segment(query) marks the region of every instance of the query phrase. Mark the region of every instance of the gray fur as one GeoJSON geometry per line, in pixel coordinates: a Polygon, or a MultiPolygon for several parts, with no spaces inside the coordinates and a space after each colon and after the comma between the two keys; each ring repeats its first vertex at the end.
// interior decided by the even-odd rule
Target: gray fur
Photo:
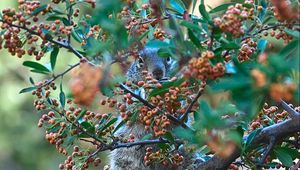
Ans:
{"type": "MultiPolygon", "coordinates": [[[[146,146],[134,146],[136,147],[124,148],[116,149],[112,151],[109,157],[110,159],[110,170],[166,170],[170,169],[161,164],[153,164],[147,167],[144,163],[144,157],[146,152],[145,150],[146,146]]],[[[132,64],[127,73],[127,79],[131,81],[136,82],[142,80],[142,76],[141,71],[146,69],[149,73],[153,73],[153,77],[163,78],[169,76],[169,73],[172,66],[172,63],[165,58],[162,58],[157,55],[157,49],[148,49],[141,50],[140,57],[144,60],[143,67],[139,67],[138,59],[132,64]],[[163,72],[159,75],[161,76],[155,75],[155,69],[163,72]]],[[[134,122],[132,126],[126,126],[126,125],[116,132],[116,136],[127,136],[131,133],[135,135],[135,140],[138,141],[142,139],[146,134],[151,133],[144,130],[144,125],[139,122],[134,122]]],[[[176,170],[191,169],[189,168],[177,167],[176,170]]],[[[186,161],[192,157],[186,157],[186,160],[183,162],[187,163],[192,161],[186,161]]]]}

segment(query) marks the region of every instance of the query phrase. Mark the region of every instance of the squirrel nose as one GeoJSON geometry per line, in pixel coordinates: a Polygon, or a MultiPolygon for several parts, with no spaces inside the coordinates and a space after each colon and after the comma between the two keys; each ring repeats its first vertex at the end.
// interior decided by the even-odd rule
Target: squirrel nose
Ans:
{"type": "Polygon", "coordinates": [[[159,68],[155,68],[157,69],[154,69],[152,73],[155,79],[160,80],[162,77],[163,79],[164,74],[163,76],[163,70],[159,68]]]}

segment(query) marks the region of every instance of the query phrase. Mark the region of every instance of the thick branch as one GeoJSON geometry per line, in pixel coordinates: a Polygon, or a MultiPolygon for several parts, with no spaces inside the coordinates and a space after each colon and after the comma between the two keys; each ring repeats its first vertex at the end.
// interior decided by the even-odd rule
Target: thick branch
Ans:
{"type": "MultiPolygon", "coordinates": [[[[280,123],[269,126],[264,128],[253,138],[252,143],[251,145],[266,144],[268,144],[271,138],[274,137],[279,141],[280,140],[290,136],[291,135],[295,133],[300,132],[300,119],[289,119],[280,123]]],[[[202,163],[197,169],[201,170],[218,169],[227,169],[229,165],[233,162],[240,156],[241,152],[241,150],[237,147],[236,147],[233,153],[229,157],[225,158],[220,157],[216,155],[206,162],[202,163]]],[[[247,140],[248,135],[243,138],[247,140]]]]}
{"type": "Polygon", "coordinates": [[[267,147],[264,152],[260,161],[259,162],[260,165],[262,165],[265,161],[267,157],[270,153],[274,146],[276,142],[276,138],[273,136],[271,136],[270,139],[269,145],[267,147]]]}
{"type": "Polygon", "coordinates": [[[286,103],[285,101],[281,100],[280,99],[280,104],[283,108],[285,110],[289,113],[289,116],[293,119],[300,119],[300,113],[298,112],[286,103]]]}

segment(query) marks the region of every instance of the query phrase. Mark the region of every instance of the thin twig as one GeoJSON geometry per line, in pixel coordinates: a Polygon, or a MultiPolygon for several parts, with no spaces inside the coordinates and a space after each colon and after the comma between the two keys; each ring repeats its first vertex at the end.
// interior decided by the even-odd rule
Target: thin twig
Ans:
{"type": "Polygon", "coordinates": [[[259,34],[263,32],[264,31],[276,28],[282,26],[291,26],[300,25],[300,23],[281,23],[279,24],[271,25],[263,28],[259,30],[255,33],[251,35],[247,36],[243,38],[242,37],[242,41],[243,41],[249,38],[254,37],[259,34]]]}
{"type": "Polygon", "coordinates": [[[67,69],[63,72],[52,77],[52,79],[45,81],[47,82],[41,85],[42,86],[36,86],[38,87],[42,87],[46,86],[50,84],[57,79],[57,78],[62,77],[67,73],[76,67],[80,65],[80,61],[79,63],[77,63],[73,65],[72,65],[67,69]]]}
{"type": "MultiPolygon", "coordinates": [[[[69,50],[76,55],[79,59],[83,58],[85,57],[81,54],[70,45],[67,43],[60,41],[55,40],[48,36],[46,36],[45,39],[46,40],[52,43],[67,49],[69,50]]],[[[13,27],[25,30],[29,33],[33,35],[36,35],[43,39],[39,33],[32,30],[24,26],[17,25],[10,23],[8,23],[2,20],[0,20],[0,22],[2,22],[7,24],[11,26],[12,27],[13,27]]]]}
{"type": "Polygon", "coordinates": [[[198,101],[199,97],[203,94],[204,88],[200,88],[197,94],[197,95],[189,105],[185,112],[180,118],[180,122],[184,122],[187,118],[189,113],[190,113],[192,108],[197,101],[198,101]]]}
{"type": "Polygon", "coordinates": [[[145,105],[146,106],[150,108],[150,109],[154,109],[154,108],[158,109],[159,112],[166,114],[167,118],[174,122],[182,126],[182,127],[191,131],[195,131],[192,129],[183,122],[182,122],[177,118],[174,116],[170,114],[167,114],[161,110],[144,99],[140,96],[136,94],[125,86],[126,85],[120,84],[119,87],[123,90],[125,91],[123,92],[129,93],[135,98],[145,105]]]}
{"type": "Polygon", "coordinates": [[[210,40],[208,48],[208,50],[212,51],[214,41],[215,27],[214,25],[212,28],[210,39],[210,40]]]}

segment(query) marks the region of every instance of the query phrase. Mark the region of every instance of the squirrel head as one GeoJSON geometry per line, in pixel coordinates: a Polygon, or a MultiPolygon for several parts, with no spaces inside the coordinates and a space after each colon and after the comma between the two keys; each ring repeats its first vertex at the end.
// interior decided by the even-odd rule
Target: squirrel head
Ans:
{"type": "Polygon", "coordinates": [[[156,48],[145,48],[140,52],[140,56],[137,60],[136,63],[139,70],[146,70],[150,73],[152,74],[155,79],[160,80],[167,77],[170,72],[171,67],[174,65],[174,60],[171,59],[171,57],[163,58],[158,56],[157,51],[158,53],[158,49],[156,48]]]}

